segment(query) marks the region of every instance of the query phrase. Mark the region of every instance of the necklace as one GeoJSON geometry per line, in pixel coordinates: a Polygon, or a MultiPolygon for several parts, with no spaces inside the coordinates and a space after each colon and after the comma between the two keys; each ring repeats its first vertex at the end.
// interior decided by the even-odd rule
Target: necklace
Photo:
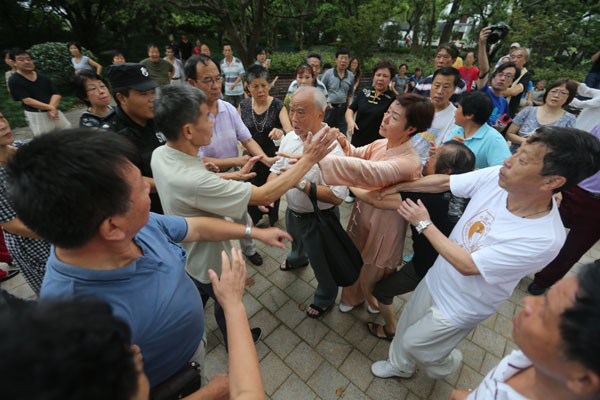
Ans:
{"type": "Polygon", "coordinates": [[[254,100],[253,98],[251,106],[252,114],[252,118],[258,132],[258,133],[262,133],[267,122],[270,108],[270,104],[267,109],[264,113],[263,112],[264,116],[261,124],[257,120],[257,115],[254,110],[254,100]]]}
{"type": "Polygon", "coordinates": [[[547,208],[541,211],[540,211],[530,214],[523,216],[520,218],[524,218],[538,214],[551,210],[552,205],[549,205],[547,208]]]}

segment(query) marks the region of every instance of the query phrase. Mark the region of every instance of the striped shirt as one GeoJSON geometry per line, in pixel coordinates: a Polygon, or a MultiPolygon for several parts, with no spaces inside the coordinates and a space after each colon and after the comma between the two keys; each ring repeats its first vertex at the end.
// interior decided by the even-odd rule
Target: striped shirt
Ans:
{"type": "Polygon", "coordinates": [[[231,85],[235,82],[238,77],[244,77],[245,73],[244,67],[240,59],[233,57],[232,62],[228,65],[225,57],[220,63],[221,72],[225,79],[225,95],[230,96],[243,95],[244,93],[243,84],[241,80],[237,83],[233,90],[230,89],[231,85]]]}

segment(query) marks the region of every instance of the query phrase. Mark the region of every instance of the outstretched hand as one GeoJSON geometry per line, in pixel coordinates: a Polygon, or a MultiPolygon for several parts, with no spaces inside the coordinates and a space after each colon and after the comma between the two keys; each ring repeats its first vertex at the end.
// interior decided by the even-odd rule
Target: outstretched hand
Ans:
{"type": "Polygon", "coordinates": [[[303,156],[310,160],[313,163],[317,163],[336,147],[332,144],[337,140],[339,130],[327,126],[316,134],[314,136],[310,131],[308,134],[304,144],[303,156]]]}
{"type": "Polygon", "coordinates": [[[253,169],[255,164],[263,158],[263,155],[259,155],[249,158],[248,160],[238,172],[239,174],[238,180],[246,180],[254,177],[257,174],[251,170],[253,169]]]}
{"type": "Polygon", "coordinates": [[[231,250],[231,264],[226,252],[222,250],[222,265],[220,279],[214,270],[210,269],[208,271],[212,286],[214,292],[218,302],[225,311],[229,307],[233,307],[242,303],[242,298],[244,291],[246,272],[246,266],[240,250],[233,248],[231,250]]]}
{"type": "Polygon", "coordinates": [[[264,229],[257,228],[253,228],[254,237],[259,240],[268,245],[272,247],[277,247],[281,249],[285,249],[285,240],[292,241],[292,237],[286,232],[278,228],[273,227],[264,229]]]}
{"type": "Polygon", "coordinates": [[[411,199],[405,199],[400,206],[397,211],[402,217],[413,225],[417,225],[421,221],[431,220],[429,214],[426,208],[419,198],[415,204],[411,199]]]}

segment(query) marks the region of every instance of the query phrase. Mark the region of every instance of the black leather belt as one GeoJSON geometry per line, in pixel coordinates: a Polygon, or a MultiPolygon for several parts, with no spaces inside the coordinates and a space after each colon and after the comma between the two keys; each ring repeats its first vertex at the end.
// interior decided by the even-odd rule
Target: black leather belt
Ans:
{"type": "Polygon", "coordinates": [[[347,103],[333,103],[330,105],[334,108],[338,108],[347,106],[347,103]]]}

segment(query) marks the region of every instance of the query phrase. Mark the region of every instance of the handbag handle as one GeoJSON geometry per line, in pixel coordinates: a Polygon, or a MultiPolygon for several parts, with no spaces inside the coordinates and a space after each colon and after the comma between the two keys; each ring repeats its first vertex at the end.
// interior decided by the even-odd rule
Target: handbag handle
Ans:
{"type": "Polygon", "coordinates": [[[314,211],[319,219],[323,218],[322,217],[321,211],[318,206],[317,201],[317,184],[316,184],[311,181],[310,182],[309,193],[309,197],[313,205],[313,207],[314,211]]]}

